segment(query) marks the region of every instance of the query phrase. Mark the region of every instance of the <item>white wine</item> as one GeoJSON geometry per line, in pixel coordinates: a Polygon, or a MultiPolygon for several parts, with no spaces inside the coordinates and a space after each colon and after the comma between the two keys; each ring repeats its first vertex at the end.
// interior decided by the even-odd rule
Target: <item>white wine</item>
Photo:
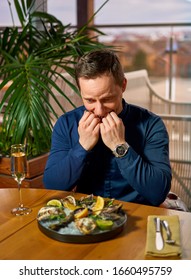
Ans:
{"type": "Polygon", "coordinates": [[[24,206],[23,202],[22,201],[21,186],[23,179],[24,179],[27,172],[27,159],[25,151],[26,149],[26,145],[24,144],[16,144],[11,146],[11,173],[13,177],[17,182],[18,183],[19,199],[19,203],[18,207],[14,207],[11,211],[11,213],[17,216],[26,215],[30,213],[31,213],[32,209],[28,207],[24,206]]]}
{"type": "Polygon", "coordinates": [[[11,171],[12,175],[17,182],[20,184],[25,177],[27,168],[27,163],[26,156],[24,152],[15,152],[11,154],[11,171]]]}

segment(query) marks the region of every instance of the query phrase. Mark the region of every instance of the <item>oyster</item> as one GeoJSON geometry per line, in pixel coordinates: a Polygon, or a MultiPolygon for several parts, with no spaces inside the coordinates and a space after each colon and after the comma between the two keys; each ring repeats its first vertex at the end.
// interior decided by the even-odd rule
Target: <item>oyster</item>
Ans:
{"type": "Polygon", "coordinates": [[[81,207],[86,208],[84,207],[90,208],[95,202],[95,200],[93,194],[91,194],[84,197],[81,197],[78,202],[81,207]]]}
{"type": "Polygon", "coordinates": [[[102,219],[115,221],[116,220],[120,219],[121,217],[120,213],[122,208],[122,203],[118,204],[115,204],[108,207],[103,208],[103,209],[99,215],[102,219]]]}
{"type": "Polygon", "coordinates": [[[74,220],[74,212],[71,212],[70,214],[65,217],[66,218],[61,219],[59,223],[49,225],[49,227],[50,229],[58,231],[59,229],[65,227],[71,222],[74,220]]]}
{"type": "Polygon", "coordinates": [[[121,217],[121,215],[117,213],[111,213],[103,212],[105,213],[101,213],[100,212],[99,217],[105,220],[110,220],[115,221],[120,219],[121,217]]]}
{"type": "Polygon", "coordinates": [[[84,234],[89,234],[93,232],[97,226],[93,219],[86,217],[85,218],[77,219],[75,222],[77,228],[84,234]]]}
{"type": "Polygon", "coordinates": [[[69,196],[64,197],[66,198],[61,199],[62,204],[64,205],[64,203],[68,203],[73,205],[76,206],[76,200],[73,196],[69,195],[69,196]]]}
{"type": "Polygon", "coordinates": [[[115,204],[108,207],[106,207],[102,209],[102,213],[117,213],[122,207],[122,203],[118,204],[115,204]]]}
{"type": "Polygon", "coordinates": [[[42,207],[39,211],[37,216],[37,220],[40,221],[48,220],[49,219],[53,219],[57,217],[59,218],[61,217],[65,217],[66,215],[64,211],[64,208],[60,207],[46,206],[44,207],[42,207]]]}

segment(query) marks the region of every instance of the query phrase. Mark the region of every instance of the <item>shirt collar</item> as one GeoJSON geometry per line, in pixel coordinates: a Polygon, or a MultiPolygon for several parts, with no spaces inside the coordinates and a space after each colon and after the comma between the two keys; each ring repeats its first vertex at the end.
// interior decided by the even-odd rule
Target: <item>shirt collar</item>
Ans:
{"type": "Polygon", "coordinates": [[[118,115],[118,117],[122,119],[126,116],[128,107],[128,104],[124,101],[126,100],[122,99],[122,103],[123,109],[122,110],[118,115]]]}

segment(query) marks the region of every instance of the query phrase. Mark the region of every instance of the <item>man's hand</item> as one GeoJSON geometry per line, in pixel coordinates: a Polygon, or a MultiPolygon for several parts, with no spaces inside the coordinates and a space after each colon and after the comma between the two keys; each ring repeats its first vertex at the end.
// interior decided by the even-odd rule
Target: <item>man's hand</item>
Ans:
{"type": "Polygon", "coordinates": [[[102,123],[100,125],[100,131],[102,139],[105,145],[113,151],[118,144],[121,144],[125,142],[125,128],[122,121],[117,115],[115,112],[112,112],[102,119],[102,123]]]}
{"type": "Polygon", "coordinates": [[[92,112],[86,111],[85,111],[80,121],[79,122],[78,130],[79,136],[79,141],[81,145],[84,149],[88,151],[92,149],[96,144],[98,141],[100,133],[100,118],[96,117],[92,112]]]}

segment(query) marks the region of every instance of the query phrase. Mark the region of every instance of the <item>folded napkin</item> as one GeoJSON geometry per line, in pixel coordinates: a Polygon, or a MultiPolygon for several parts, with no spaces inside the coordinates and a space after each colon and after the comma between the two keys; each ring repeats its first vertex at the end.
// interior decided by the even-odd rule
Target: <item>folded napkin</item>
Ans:
{"type": "Polygon", "coordinates": [[[174,256],[179,257],[181,256],[180,233],[180,227],[179,218],[177,215],[169,216],[158,216],[150,215],[149,217],[148,215],[147,226],[147,234],[146,245],[145,254],[146,256],[165,257],[170,257],[174,256]],[[176,241],[174,245],[165,243],[165,240],[167,237],[166,231],[163,226],[161,226],[161,230],[164,242],[164,246],[162,250],[160,250],[160,251],[156,249],[155,241],[156,237],[156,229],[154,219],[155,217],[159,217],[162,220],[166,220],[169,224],[169,225],[172,235],[171,234],[172,239],[176,241]]]}

